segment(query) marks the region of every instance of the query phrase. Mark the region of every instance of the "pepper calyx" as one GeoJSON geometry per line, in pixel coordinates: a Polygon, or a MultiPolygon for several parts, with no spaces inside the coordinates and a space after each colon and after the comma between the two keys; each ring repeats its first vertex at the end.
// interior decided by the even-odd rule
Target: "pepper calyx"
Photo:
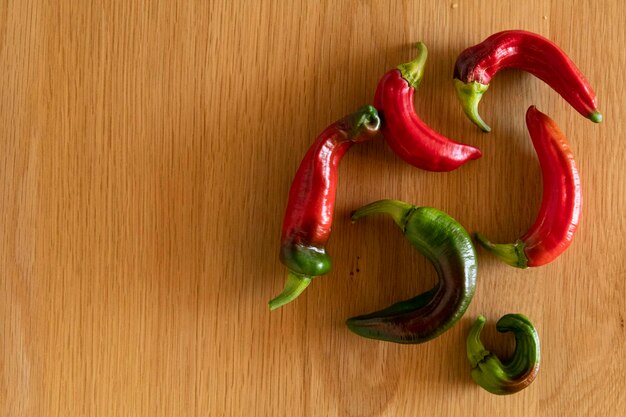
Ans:
{"type": "Polygon", "coordinates": [[[365,131],[369,137],[379,132],[381,124],[381,119],[375,107],[371,105],[365,105],[357,110],[357,111],[350,116],[351,118],[352,127],[349,134],[352,139],[356,139],[365,131]]]}
{"type": "Polygon", "coordinates": [[[475,238],[483,247],[506,263],[514,267],[524,269],[528,268],[528,258],[526,255],[524,250],[526,245],[523,241],[518,239],[515,243],[507,244],[497,244],[493,243],[480,233],[475,233],[475,238]]]}
{"type": "Polygon", "coordinates": [[[426,46],[423,42],[419,42],[415,45],[418,50],[417,56],[413,61],[398,65],[397,69],[400,71],[402,77],[412,88],[417,89],[420,84],[424,74],[424,70],[428,55],[428,51],[426,46]]]}
{"type": "Polygon", "coordinates": [[[327,274],[331,270],[332,262],[324,247],[318,247],[314,245],[305,245],[296,243],[293,241],[289,241],[281,246],[279,258],[284,265],[292,272],[299,275],[308,276],[318,276],[327,274]]]}
{"type": "Polygon", "coordinates": [[[482,84],[476,81],[467,83],[456,78],[453,80],[457,96],[462,106],[464,112],[470,120],[485,132],[490,132],[491,128],[484,122],[478,112],[478,105],[483,95],[487,90],[490,84],[482,84]]]}

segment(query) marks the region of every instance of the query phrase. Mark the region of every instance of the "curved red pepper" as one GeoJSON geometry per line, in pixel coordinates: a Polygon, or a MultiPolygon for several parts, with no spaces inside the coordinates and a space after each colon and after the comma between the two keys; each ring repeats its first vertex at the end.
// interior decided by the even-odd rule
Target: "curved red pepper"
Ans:
{"type": "Polygon", "coordinates": [[[374,105],[379,111],[383,119],[382,132],[385,139],[393,151],[406,162],[421,169],[432,171],[452,171],[470,160],[476,159],[481,156],[480,150],[471,146],[455,142],[441,135],[430,128],[417,116],[414,106],[414,91],[419,85],[423,76],[424,67],[427,57],[427,50],[425,45],[421,42],[417,44],[418,55],[415,60],[388,71],[379,82],[375,94],[374,105]]]}
{"type": "Polygon", "coordinates": [[[280,261],[290,269],[284,291],[269,303],[272,310],[294,300],[308,285],[313,277],[329,273],[331,266],[331,260],[324,247],[329,237],[332,225],[336,191],[338,166],[343,156],[352,145],[370,139],[379,132],[380,119],[375,108],[371,106],[364,106],[356,112],[337,121],[326,128],[317,138],[311,146],[302,161],[292,183],[282,230],[280,261]]]}
{"type": "Polygon", "coordinates": [[[491,131],[478,114],[478,104],[483,94],[487,89],[492,78],[499,70],[511,68],[527,71],[544,81],[559,94],[582,115],[597,123],[602,122],[602,114],[598,111],[596,95],[584,76],[567,55],[554,43],[538,34],[519,30],[510,30],[493,34],[482,42],[463,51],[455,62],[454,79],[457,94],[467,116],[484,131],[491,131]]]}
{"type": "Polygon", "coordinates": [[[510,265],[522,268],[539,266],[549,263],[557,257],[570,245],[580,220],[582,201],[580,180],[573,154],[564,135],[553,120],[531,105],[526,114],[526,121],[533,144],[537,153],[543,176],[543,194],[541,207],[537,219],[527,233],[513,244],[494,244],[480,234],[475,235],[483,246],[510,265]]]}

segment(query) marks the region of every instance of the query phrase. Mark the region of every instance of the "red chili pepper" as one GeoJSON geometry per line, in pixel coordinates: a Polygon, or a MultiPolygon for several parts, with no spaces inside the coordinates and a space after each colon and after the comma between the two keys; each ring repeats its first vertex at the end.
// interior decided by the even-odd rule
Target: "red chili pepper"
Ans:
{"type": "Polygon", "coordinates": [[[582,204],[582,196],[579,176],[574,157],[565,137],[554,121],[531,105],[526,114],[526,121],[533,144],[537,153],[543,176],[543,194],[541,207],[536,221],[525,235],[512,244],[494,244],[480,234],[475,235],[483,246],[510,265],[522,268],[539,266],[549,263],[561,254],[571,243],[579,222],[582,204]]]}
{"type": "Polygon", "coordinates": [[[476,159],[481,156],[480,150],[474,147],[452,141],[429,128],[416,114],[413,101],[414,93],[421,81],[427,56],[426,46],[421,42],[417,44],[418,55],[415,60],[388,71],[379,81],[374,100],[374,105],[379,111],[383,119],[382,132],[385,139],[393,151],[406,162],[421,169],[432,171],[452,171],[470,160],[476,159]]]}
{"type": "Polygon", "coordinates": [[[455,62],[454,79],[458,97],[467,116],[484,131],[491,131],[478,114],[478,105],[483,94],[487,89],[492,78],[499,70],[511,68],[527,71],[544,81],[576,109],[582,115],[597,123],[602,122],[602,114],[598,111],[596,95],[584,76],[567,55],[554,43],[538,34],[519,30],[510,30],[493,34],[482,42],[463,51],[455,62]]]}
{"type": "Polygon", "coordinates": [[[311,146],[303,159],[292,183],[289,195],[289,199],[283,224],[280,257],[281,262],[287,266],[289,270],[286,286],[282,293],[268,303],[271,309],[277,308],[291,301],[304,291],[314,277],[328,273],[331,267],[331,260],[324,247],[329,237],[332,225],[336,191],[338,166],[343,156],[353,144],[368,140],[377,134],[381,123],[376,109],[371,106],[364,106],[356,112],[337,121],[325,129],[311,146]]]}

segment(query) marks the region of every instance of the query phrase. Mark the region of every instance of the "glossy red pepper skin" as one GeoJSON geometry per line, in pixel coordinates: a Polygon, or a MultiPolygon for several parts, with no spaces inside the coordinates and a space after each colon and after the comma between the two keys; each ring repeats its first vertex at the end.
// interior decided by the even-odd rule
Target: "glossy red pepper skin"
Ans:
{"type": "Polygon", "coordinates": [[[388,71],[381,79],[378,84],[374,100],[374,105],[381,114],[383,120],[382,129],[383,136],[394,153],[408,163],[418,168],[430,171],[451,171],[471,160],[479,158],[481,154],[480,149],[453,141],[436,132],[429,127],[417,116],[414,105],[414,93],[421,80],[427,56],[427,51],[424,43],[418,43],[418,57],[413,61],[388,71]]]}
{"type": "Polygon", "coordinates": [[[526,121],[533,144],[538,156],[543,178],[543,195],[539,214],[530,229],[515,244],[492,244],[484,236],[476,234],[480,243],[510,265],[522,268],[541,266],[553,261],[571,244],[580,220],[582,205],[582,196],[580,178],[573,154],[564,135],[553,120],[531,105],[526,114],[526,121]]]}
{"type": "Polygon", "coordinates": [[[288,203],[282,229],[280,261],[290,269],[285,291],[270,302],[270,308],[277,308],[296,298],[306,287],[313,277],[329,273],[331,266],[331,260],[325,249],[325,245],[330,235],[334,211],[339,163],[344,155],[352,145],[371,139],[379,132],[381,121],[375,108],[371,106],[364,106],[356,112],[337,121],[326,128],[317,138],[304,157],[292,182],[288,203]]]}
{"type": "Polygon", "coordinates": [[[581,72],[567,55],[553,42],[535,33],[518,30],[510,30],[493,34],[482,42],[463,51],[455,62],[454,75],[457,94],[463,105],[465,112],[471,120],[484,130],[489,132],[490,128],[482,120],[478,114],[477,107],[481,97],[495,74],[504,69],[518,69],[528,72],[541,79],[557,92],[582,115],[597,123],[601,122],[602,116],[598,110],[596,94],[581,72]]]}

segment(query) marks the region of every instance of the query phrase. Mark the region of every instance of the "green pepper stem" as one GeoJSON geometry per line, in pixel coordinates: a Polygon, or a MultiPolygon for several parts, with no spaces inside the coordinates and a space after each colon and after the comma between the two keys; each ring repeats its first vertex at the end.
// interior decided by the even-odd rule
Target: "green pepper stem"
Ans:
{"type": "Polygon", "coordinates": [[[274,310],[292,301],[300,295],[307,287],[310,283],[313,277],[300,274],[298,274],[290,270],[283,291],[276,297],[269,301],[269,306],[270,310],[274,310]]]}
{"type": "Polygon", "coordinates": [[[486,318],[482,315],[479,315],[471,328],[466,341],[466,346],[467,356],[472,368],[474,368],[487,357],[490,353],[484,346],[481,341],[480,336],[486,322],[486,318]]]}
{"type": "Polygon", "coordinates": [[[415,210],[415,206],[398,200],[380,200],[362,207],[352,212],[351,219],[354,222],[360,218],[373,214],[382,213],[390,215],[396,224],[404,231],[405,229],[407,220],[410,214],[415,210]]]}
{"type": "Polygon", "coordinates": [[[418,50],[417,57],[412,61],[402,64],[397,67],[402,76],[412,88],[417,89],[419,86],[423,77],[425,64],[428,56],[428,51],[425,44],[423,42],[419,42],[415,45],[418,50]]]}
{"type": "Polygon", "coordinates": [[[354,138],[360,135],[365,131],[371,134],[378,133],[381,125],[381,120],[376,108],[370,105],[367,105],[360,108],[349,117],[353,117],[353,128],[351,129],[350,136],[354,138]]]}
{"type": "Polygon", "coordinates": [[[454,83],[457,96],[462,106],[463,110],[469,119],[481,129],[485,132],[490,132],[491,128],[483,121],[478,112],[478,105],[485,91],[487,91],[489,84],[485,85],[477,82],[471,82],[465,83],[455,77],[454,83]]]}
{"type": "Polygon", "coordinates": [[[475,237],[483,247],[506,263],[512,266],[523,269],[528,268],[528,259],[524,251],[525,245],[523,241],[519,240],[511,244],[495,244],[490,241],[483,235],[479,233],[475,233],[475,237]]]}

